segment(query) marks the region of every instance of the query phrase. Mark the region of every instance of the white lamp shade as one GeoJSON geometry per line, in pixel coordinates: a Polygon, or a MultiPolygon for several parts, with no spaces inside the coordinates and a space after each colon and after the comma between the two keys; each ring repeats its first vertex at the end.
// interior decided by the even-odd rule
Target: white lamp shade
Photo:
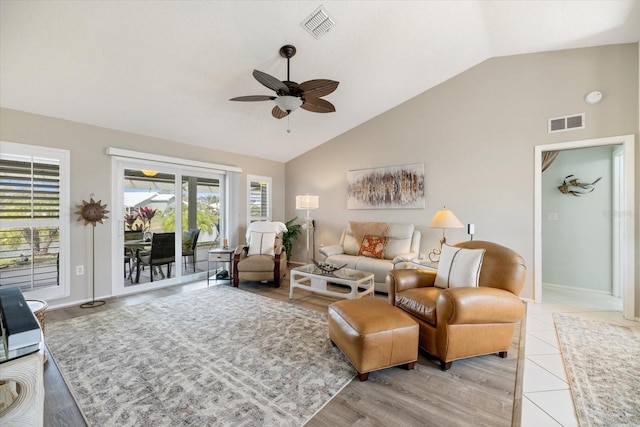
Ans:
{"type": "Polygon", "coordinates": [[[311,195],[297,195],[296,198],[296,210],[311,210],[319,208],[319,196],[311,195]]]}
{"type": "Polygon", "coordinates": [[[281,110],[289,112],[296,110],[302,104],[302,100],[297,97],[285,95],[286,96],[279,96],[274,100],[276,104],[281,110]]]}
{"type": "Polygon", "coordinates": [[[464,224],[449,210],[445,209],[441,209],[436,212],[432,218],[427,226],[431,228],[441,228],[445,229],[452,228],[464,228],[464,224]]]}

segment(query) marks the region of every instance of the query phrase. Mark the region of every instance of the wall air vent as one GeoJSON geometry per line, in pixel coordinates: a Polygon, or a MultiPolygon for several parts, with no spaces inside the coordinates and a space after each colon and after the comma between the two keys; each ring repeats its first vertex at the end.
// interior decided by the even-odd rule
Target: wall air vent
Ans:
{"type": "Polygon", "coordinates": [[[335,21],[323,6],[321,6],[317,9],[302,22],[301,25],[306,30],[314,37],[318,39],[334,27],[336,23],[335,21]]]}
{"type": "Polygon", "coordinates": [[[548,119],[548,133],[553,133],[580,129],[584,129],[586,124],[586,120],[585,113],[578,114],[569,116],[567,116],[548,119]]]}

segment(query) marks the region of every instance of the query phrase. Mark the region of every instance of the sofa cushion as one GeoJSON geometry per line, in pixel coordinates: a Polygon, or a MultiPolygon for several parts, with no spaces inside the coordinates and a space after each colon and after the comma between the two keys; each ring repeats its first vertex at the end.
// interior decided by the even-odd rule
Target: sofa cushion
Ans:
{"type": "Polygon", "coordinates": [[[275,248],[276,232],[257,232],[253,231],[255,232],[251,232],[250,239],[250,244],[248,252],[248,256],[257,255],[269,255],[273,256],[275,253],[275,248]]]}
{"type": "Polygon", "coordinates": [[[373,258],[379,259],[383,258],[383,256],[385,245],[388,239],[386,236],[365,235],[359,250],[359,255],[368,257],[373,258]]]}
{"type": "Polygon", "coordinates": [[[274,257],[267,255],[253,255],[255,256],[246,257],[240,260],[237,264],[238,272],[258,272],[269,273],[273,274],[274,270],[274,257]]]}
{"type": "Polygon", "coordinates": [[[348,228],[343,234],[344,238],[342,244],[344,249],[344,253],[349,255],[356,256],[358,255],[360,247],[360,242],[357,242],[354,236],[348,228]]]}
{"type": "Polygon", "coordinates": [[[442,248],[438,266],[438,270],[434,285],[439,288],[473,287],[477,287],[485,249],[465,249],[451,246],[444,244],[442,248]]]}
{"type": "Polygon", "coordinates": [[[430,287],[423,287],[410,289],[397,293],[395,299],[395,306],[401,308],[410,314],[427,322],[433,325],[436,325],[436,302],[438,297],[442,291],[440,288],[430,287]]]}
{"type": "Polygon", "coordinates": [[[357,270],[370,272],[374,274],[374,280],[377,282],[385,282],[388,272],[393,269],[393,265],[390,261],[386,260],[378,259],[361,256],[356,258],[355,267],[357,270]]]}
{"type": "Polygon", "coordinates": [[[389,238],[385,247],[384,256],[385,259],[394,259],[396,256],[411,253],[411,246],[414,230],[415,228],[413,224],[390,224],[389,232],[388,236],[389,238]]]}

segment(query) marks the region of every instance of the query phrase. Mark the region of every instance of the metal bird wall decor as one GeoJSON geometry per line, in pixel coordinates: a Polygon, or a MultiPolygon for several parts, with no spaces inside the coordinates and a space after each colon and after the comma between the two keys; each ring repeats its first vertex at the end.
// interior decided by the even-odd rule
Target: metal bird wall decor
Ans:
{"type": "Polygon", "coordinates": [[[564,194],[570,194],[577,197],[586,194],[593,192],[595,188],[594,185],[603,178],[601,177],[597,178],[596,180],[591,183],[582,183],[576,178],[571,178],[575,175],[569,175],[565,177],[562,185],[557,187],[559,191],[564,194]]]}

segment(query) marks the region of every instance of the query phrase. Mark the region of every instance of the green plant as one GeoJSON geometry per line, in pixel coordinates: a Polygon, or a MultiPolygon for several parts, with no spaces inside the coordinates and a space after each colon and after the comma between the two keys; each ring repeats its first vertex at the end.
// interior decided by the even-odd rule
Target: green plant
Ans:
{"type": "Polygon", "coordinates": [[[301,232],[301,224],[292,224],[298,219],[296,217],[284,223],[287,228],[287,232],[283,232],[282,238],[284,247],[286,251],[287,265],[290,261],[292,246],[293,242],[301,232]]]}

